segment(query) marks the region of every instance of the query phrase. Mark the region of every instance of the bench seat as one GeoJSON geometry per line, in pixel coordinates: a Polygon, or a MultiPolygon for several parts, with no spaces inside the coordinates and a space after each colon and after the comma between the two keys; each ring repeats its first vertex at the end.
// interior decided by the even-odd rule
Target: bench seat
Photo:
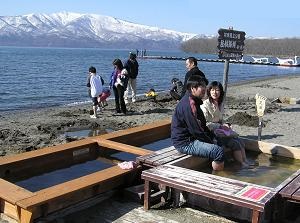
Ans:
{"type": "Polygon", "coordinates": [[[259,222],[260,214],[264,212],[265,207],[277,192],[271,188],[267,187],[244,182],[214,175],[167,164],[143,171],[141,177],[145,181],[144,192],[145,190],[144,201],[144,209],[147,210],[150,208],[150,199],[153,183],[163,185],[168,188],[175,189],[191,193],[227,203],[251,209],[252,211],[252,222],[255,223],[259,222]]]}
{"type": "Polygon", "coordinates": [[[159,166],[179,159],[184,157],[188,157],[190,155],[183,154],[177,151],[175,147],[173,146],[165,148],[154,152],[150,154],[142,156],[136,158],[137,163],[144,166],[153,167],[159,166]]]}

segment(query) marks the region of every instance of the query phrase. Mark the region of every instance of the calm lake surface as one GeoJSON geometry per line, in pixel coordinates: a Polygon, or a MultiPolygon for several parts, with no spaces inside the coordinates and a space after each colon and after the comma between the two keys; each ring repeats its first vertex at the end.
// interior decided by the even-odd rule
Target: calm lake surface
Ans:
{"type": "MultiPolygon", "coordinates": [[[[89,102],[86,85],[86,78],[89,66],[95,66],[98,73],[104,78],[106,86],[113,68],[112,63],[113,59],[119,58],[123,61],[127,60],[129,50],[78,49],[54,48],[32,48],[0,47],[0,111],[8,111],[32,109],[52,106],[67,105],[89,102]]],[[[153,87],[157,91],[164,91],[169,89],[170,85],[170,80],[174,77],[184,79],[186,70],[184,61],[168,60],[138,59],[140,66],[137,87],[138,94],[143,94],[153,87]]],[[[230,64],[229,71],[229,83],[239,82],[245,80],[254,79],[276,75],[280,76],[292,74],[300,74],[300,67],[293,68],[261,65],[230,64]]],[[[210,81],[215,80],[222,81],[223,77],[224,67],[224,63],[206,62],[200,62],[199,67],[206,75],[210,81]]],[[[183,52],[175,51],[161,52],[163,51],[148,51],[146,55],[153,55],[183,57],[194,56],[197,58],[217,58],[217,55],[192,54],[187,54],[183,52]]]]}

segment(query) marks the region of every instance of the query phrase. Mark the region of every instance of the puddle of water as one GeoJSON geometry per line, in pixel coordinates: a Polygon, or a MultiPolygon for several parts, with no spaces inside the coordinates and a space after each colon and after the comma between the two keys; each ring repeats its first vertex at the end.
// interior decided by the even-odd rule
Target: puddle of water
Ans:
{"type": "Polygon", "coordinates": [[[112,158],[115,159],[122,161],[135,161],[136,159],[139,155],[129,153],[123,152],[117,152],[119,153],[115,153],[109,156],[112,158]]]}
{"type": "Polygon", "coordinates": [[[147,149],[153,151],[161,150],[161,149],[169,147],[172,145],[171,138],[167,138],[165,139],[156,141],[152,143],[148,144],[142,146],[142,148],[147,149]]]}
{"type": "Polygon", "coordinates": [[[35,192],[40,190],[46,188],[62,183],[81,177],[113,166],[115,165],[113,163],[103,159],[102,160],[96,159],[98,160],[87,161],[87,162],[71,166],[71,167],[58,170],[50,172],[40,175],[32,177],[22,181],[16,182],[15,183],[15,184],[28,190],[32,192],[35,192]]]}
{"type": "Polygon", "coordinates": [[[67,137],[74,138],[82,138],[87,137],[96,136],[108,133],[114,131],[111,129],[104,129],[106,130],[100,129],[95,128],[93,129],[73,129],[69,131],[67,131],[63,134],[67,137]]]}
{"type": "Polygon", "coordinates": [[[26,179],[21,181],[15,182],[15,184],[32,192],[34,192],[62,183],[84,176],[99,171],[109,168],[116,165],[121,162],[126,161],[135,161],[138,155],[128,153],[124,152],[120,152],[109,155],[97,157],[95,160],[89,161],[79,164],[73,165],[70,167],[57,170],[46,173],[26,179]]]}

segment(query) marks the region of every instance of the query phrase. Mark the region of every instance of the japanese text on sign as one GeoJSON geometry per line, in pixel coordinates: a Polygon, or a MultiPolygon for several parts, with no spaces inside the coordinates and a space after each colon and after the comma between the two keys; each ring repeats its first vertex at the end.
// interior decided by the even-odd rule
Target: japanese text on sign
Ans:
{"type": "Polygon", "coordinates": [[[232,49],[240,51],[244,51],[243,50],[244,47],[242,42],[238,42],[235,40],[233,40],[221,39],[218,46],[219,49],[232,49]]]}
{"type": "Polygon", "coordinates": [[[242,57],[244,48],[245,32],[241,31],[238,31],[230,29],[219,29],[218,33],[219,33],[218,41],[219,57],[221,59],[241,59],[242,57]]]}

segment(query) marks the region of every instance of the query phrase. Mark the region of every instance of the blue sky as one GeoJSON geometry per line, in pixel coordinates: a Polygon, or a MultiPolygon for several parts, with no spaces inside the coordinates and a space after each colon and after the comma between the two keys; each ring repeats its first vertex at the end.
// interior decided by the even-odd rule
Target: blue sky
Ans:
{"type": "Polygon", "coordinates": [[[247,37],[251,36],[258,37],[300,37],[300,13],[298,13],[300,6],[300,0],[281,1],[255,0],[214,1],[188,0],[132,0],[128,1],[124,0],[105,0],[107,1],[96,0],[0,0],[1,5],[0,10],[0,15],[21,15],[33,13],[52,13],[64,11],[82,13],[92,13],[110,16],[136,23],[184,32],[200,34],[217,34],[218,28],[227,28],[231,26],[236,30],[245,31],[247,37]]]}

